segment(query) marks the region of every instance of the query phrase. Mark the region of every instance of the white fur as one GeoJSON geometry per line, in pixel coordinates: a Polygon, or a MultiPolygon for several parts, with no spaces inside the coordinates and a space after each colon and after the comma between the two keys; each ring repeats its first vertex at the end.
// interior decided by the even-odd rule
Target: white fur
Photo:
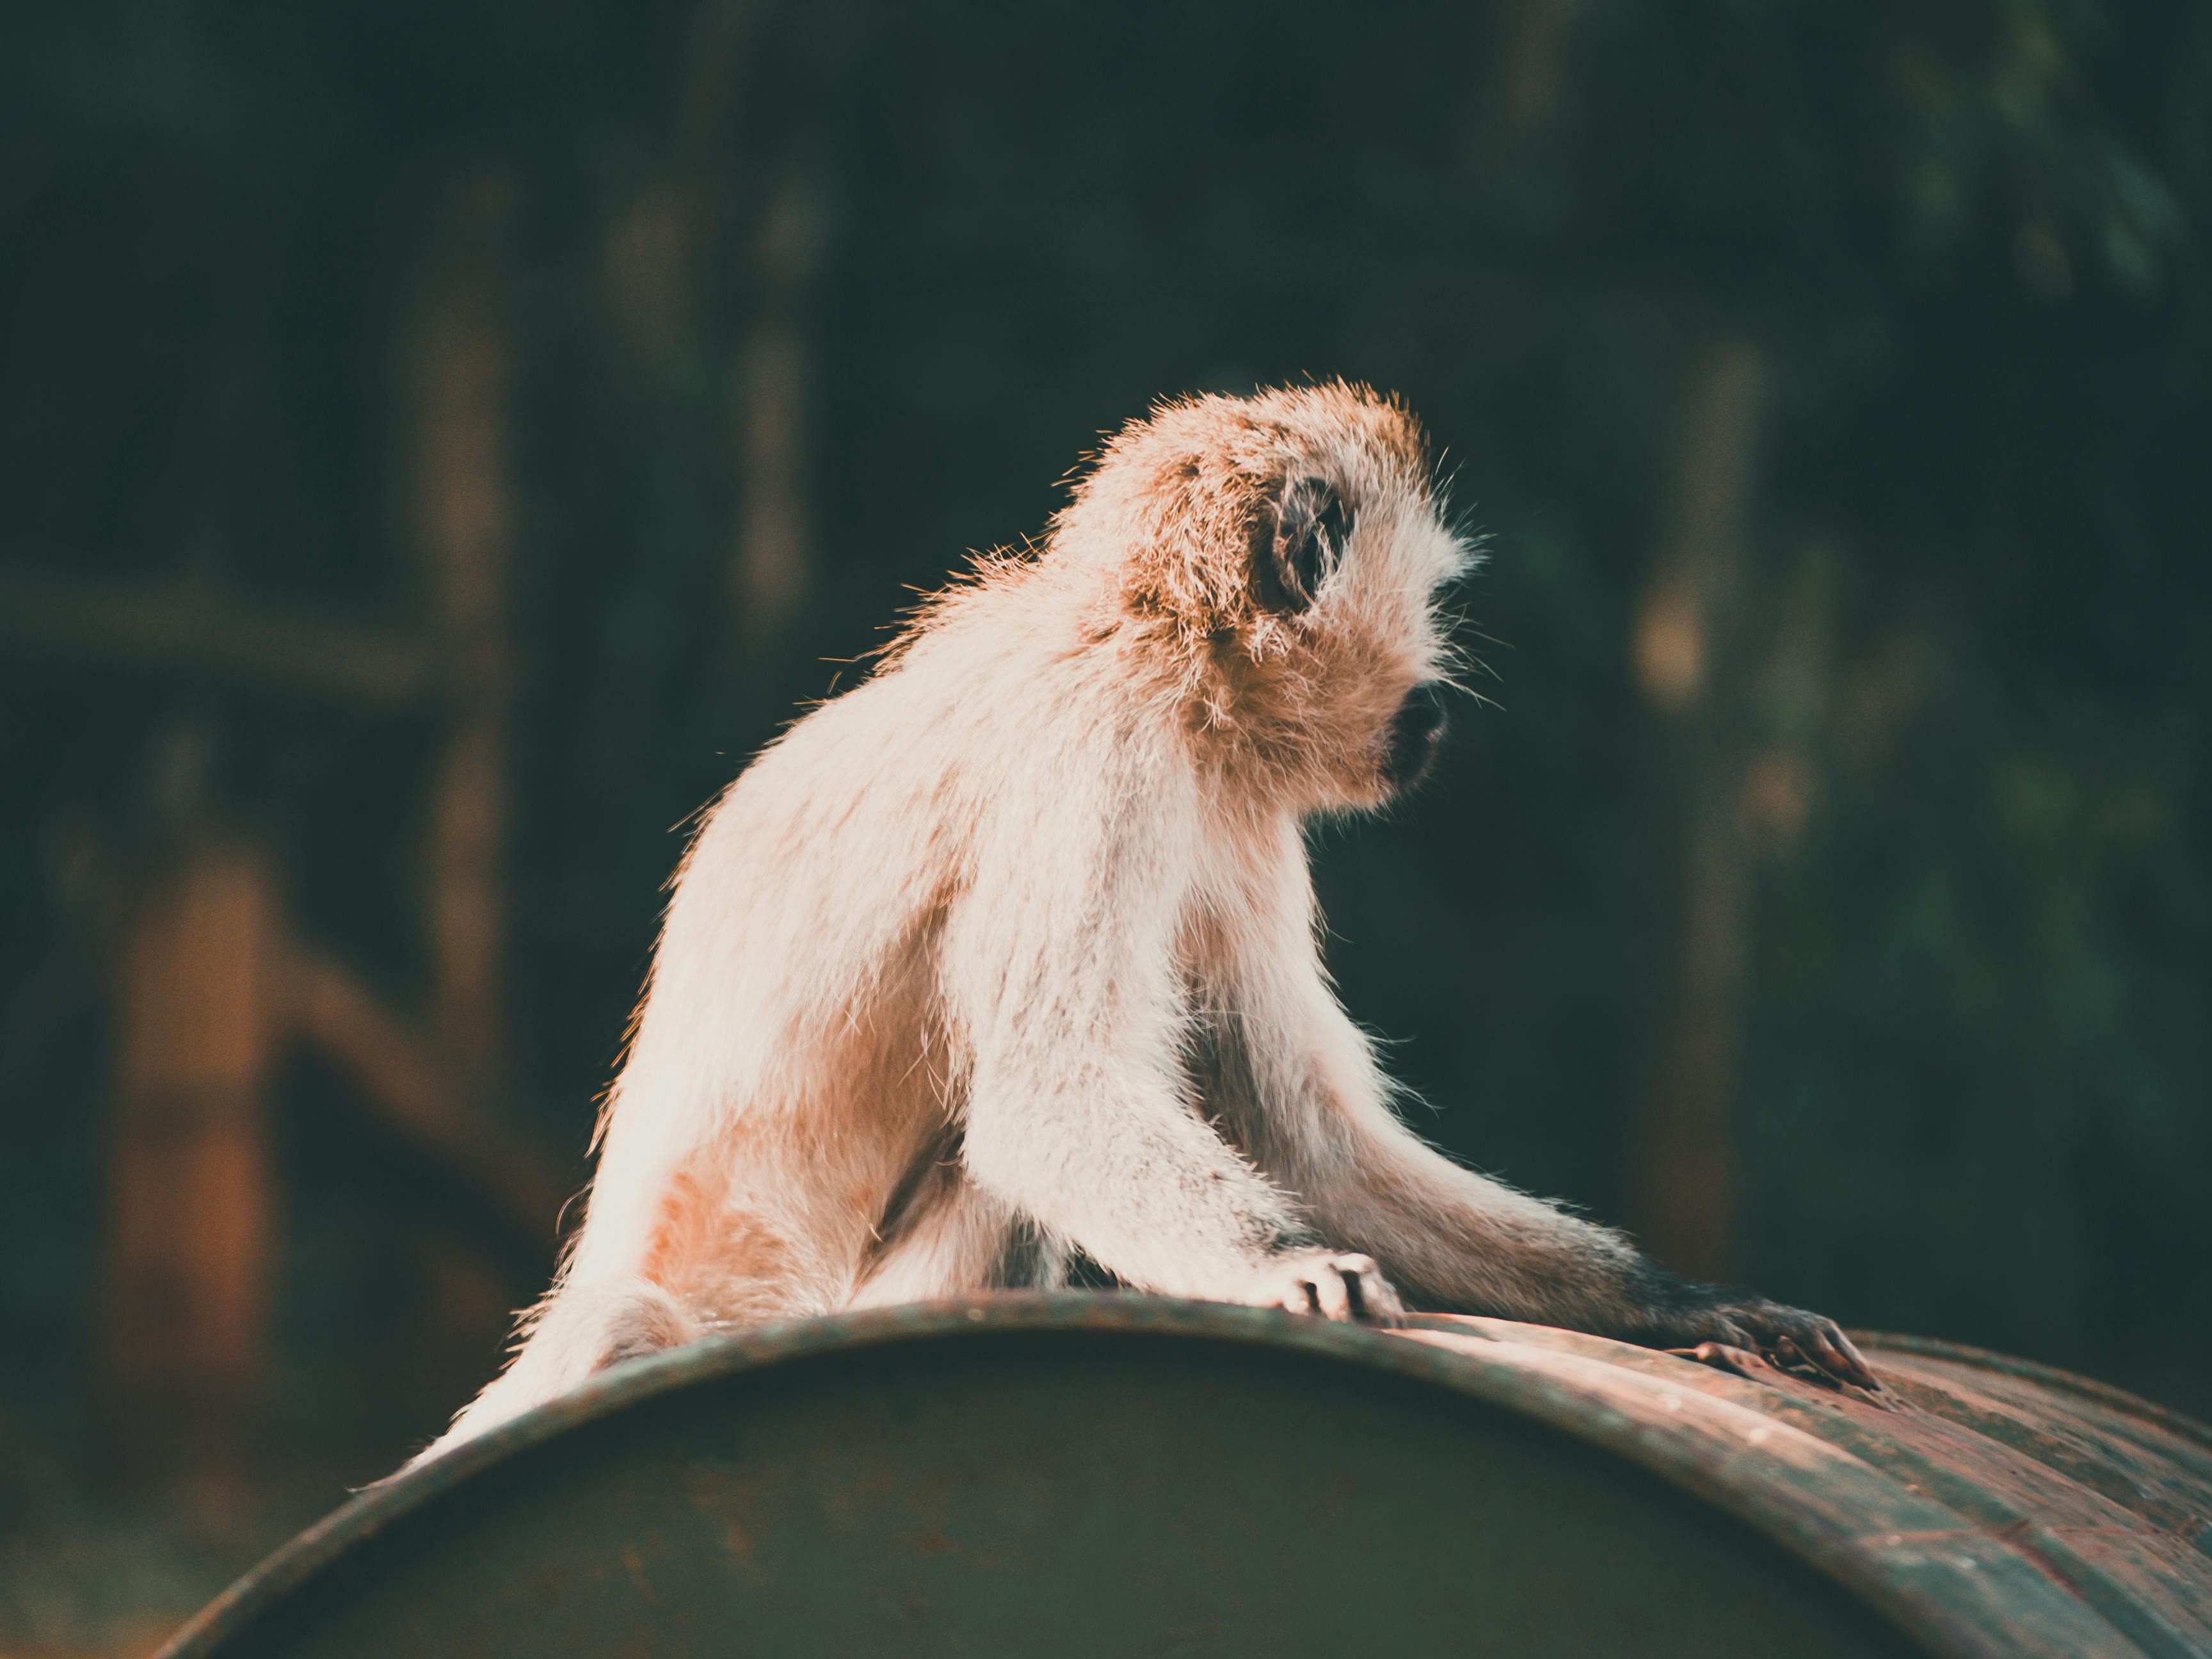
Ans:
{"type": "MultiPolygon", "coordinates": [[[[1116,439],[1035,559],[996,559],[937,603],[872,679],[810,714],[745,770],[710,814],[679,874],[633,1045],[608,1104],[598,1174],[580,1234],[509,1370],[464,1413],[432,1453],[574,1385],[611,1357],[732,1324],[970,1291],[997,1282],[1019,1236],[1037,1243],[1043,1282],[1071,1248],[1143,1290],[1342,1311],[1362,1249],[1407,1287],[1442,1304],[1593,1321],[1628,1319],[1635,1256],[1613,1236],[1449,1164],[1401,1126],[1370,1044],[1339,1006],[1322,969],[1300,819],[1380,801],[1382,744],[1407,692],[1445,670],[1432,601],[1466,556],[1438,521],[1401,412],[1340,386],[1172,406],[1116,439]],[[1308,612],[1286,617],[1249,605],[1247,520],[1290,474],[1325,477],[1356,509],[1349,545],[1308,612]]],[[[1390,1294],[1366,1263],[1370,1312],[1390,1294]]]]}

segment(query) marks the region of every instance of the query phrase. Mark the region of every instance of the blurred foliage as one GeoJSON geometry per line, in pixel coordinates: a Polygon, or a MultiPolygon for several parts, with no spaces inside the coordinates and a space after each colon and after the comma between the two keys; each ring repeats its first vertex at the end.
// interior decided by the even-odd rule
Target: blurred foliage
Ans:
{"type": "MultiPolygon", "coordinates": [[[[1074,459],[1159,393],[1337,374],[1402,390],[1433,428],[1490,562],[1464,597],[1498,708],[1469,710],[1444,773],[1415,804],[1319,837],[1334,968],[1462,1156],[1614,1217],[1671,964],[1676,863],[1627,640],[1668,499],[1683,374],[1714,338],[1754,341],[1778,388],[1759,473],[1739,724],[1783,805],[1763,852],[1739,1099],[1746,1279],[1859,1322],[1920,1328],[2067,1359],[2202,1404],[2212,1233],[2212,929],[2206,752],[2212,349],[2203,236],[2212,204],[2212,12],[2171,3],[1510,0],[1431,9],[1242,4],[380,4],[17,0],[0,46],[0,556],[84,574],[198,570],[240,589],[385,620],[420,610],[398,494],[393,345],[433,202],[461,173],[493,177],[512,197],[513,483],[521,546],[514,1009],[523,1097],[563,1146],[580,1146],[643,965],[678,823],[802,702],[848,679],[898,609],[974,548],[1037,531],[1074,459]],[[763,635],[732,598],[742,354],[777,269],[800,268],[814,584],[796,613],[763,635]]],[[[0,661],[0,994],[27,998],[81,924],[70,826],[131,821],[150,733],[185,696],[223,714],[226,801],[281,841],[303,914],[395,985],[418,980],[424,723],[232,697],[222,690],[0,661]]],[[[319,1430],[402,1437],[449,1404],[362,1380],[437,1267],[438,1197],[319,1103],[331,1091],[295,1084],[289,1409],[319,1430]]],[[[0,1310],[57,1367],[81,1353],[95,1218],[100,1017],[87,1001],[0,1054],[10,1156],[0,1164],[0,1310]]]]}

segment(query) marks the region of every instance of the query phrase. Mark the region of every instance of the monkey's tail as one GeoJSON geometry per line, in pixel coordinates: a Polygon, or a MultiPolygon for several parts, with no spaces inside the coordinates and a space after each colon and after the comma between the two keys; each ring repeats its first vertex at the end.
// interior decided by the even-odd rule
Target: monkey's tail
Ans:
{"type": "Polygon", "coordinates": [[[410,1461],[399,1473],[411,1471],[465,1442],[575,1388],[610,1365],[692,1341],[704,1333],[701,1320],[666,1290],[639,1277],[617,1280],[561,1285],[525,1317],[515,1355],[505,1371],[458,1415],[447,1431],[410,1461]]]}

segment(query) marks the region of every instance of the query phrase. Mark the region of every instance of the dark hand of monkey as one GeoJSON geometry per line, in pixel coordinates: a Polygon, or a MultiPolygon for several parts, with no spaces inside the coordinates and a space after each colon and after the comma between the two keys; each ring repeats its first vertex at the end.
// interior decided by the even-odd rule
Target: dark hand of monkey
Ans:
{"type": "Polygon", "coordinates": [[[1782,1370],[1815,1374],[1832,1381],[1878,1392],[1881,1385],[1857,1349],[1833,1322],[1823,1316],[1753,1297],[1709,1290],[1692,1305],[1680,1308],[1662,1319],[1655,1344],[1705,1362],[1742,1372],[1741,1365],[1731,1363],[1736,1351],[1747,1351],[1782,1370]]]}

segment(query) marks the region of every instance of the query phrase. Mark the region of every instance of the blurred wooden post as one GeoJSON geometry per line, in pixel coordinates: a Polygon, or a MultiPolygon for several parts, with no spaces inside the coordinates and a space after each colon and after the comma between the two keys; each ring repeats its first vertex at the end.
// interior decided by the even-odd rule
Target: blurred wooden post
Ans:
{"type": "Polygon", "coordinates": [[[1742,340],[1722,339],[1706,349],[1692,372],[1682,425],[1676,496],[1637,619],[1633,648],[1637,678],[1657,712],[1657,802],[1680,846],[1682,873],[1674,978],[1662,995],[1662,1023],[1652,1088],[1637,1137],[1634,1187],[1638,1230],[1654,1255],[1676,1270],[1705,1279],[1726,1279],[1730,1271],[1735,1215],[1731,1093],[1753,898],[1751,855],[1741,817],[1741,764],[1734,628],[1744,585],[1749,506],[1767,382],[1760,354],[1742,340]]]}
{"type": "Polygon", "coordinates": [[[783,162],[758,229],[759,309],[737,362],[736,404],[738,502],[734,580],[740,629],[755,641],[773,635],[803,603],[811,581],[811,433],[813,365],[805,317],[808,292],[820,262],[824,204],[806,144],[783,162]]]}
{"type": "Polygon", "coordinates": [[[267,862],[252,848],[214,842],[193,847],[148,895],[131,925],[118,964],[118,1075],[112,1110],[100,1359],[125,1457],[190,1446],[215,1463],[250,1420],[264,1380],[276,1191],[270,1146],[268,1086],[279,1030],[273,967],[280,951],[276,898],[267,862]]]}
{"type": "Polygon", "coordinates": [[[1515,0],[1506,12],[1494,120],[1508,139],[1526,137],[1549,124],[1561,100],[1567,52],[1580,0],[1515,0]]]}
{"type": "Polygon", "coordinates": [[[607,276],[623,329],[658,379],[680,384],[695,356],[724,349],[702,325],[702,295],[744,296],[750,312],[731,349],[726,401],[732,506],[727,587],[737,635],[753,645],[771,638],[804,606],[814,582],[813,428],[818,368],[809,312],[824,256],[834,100],[850,66],[851,20],[834,0],[799,7],[781,0],[710,0],[693,10],[665,174],[641,193],[609,238],[607,276]],[[793,111],[763,143],[757,115],[765,94],[793,111]]]}
{"type": "Polygon", "coordinates": [[[403,416],[410,455],[410,514],[450,670],[451,712],[434,790],[428,860],[434,1023],[470,1089],[495,1095],[504,1084],[505,866],[509,811],[506,752],[514,684],[507,606],[513,540],[507,406],[512,356],[507,312],[507,256],[514,191],[504,172],[489,167],[464,170],[434,216],[404,340],[403,416]]]}

